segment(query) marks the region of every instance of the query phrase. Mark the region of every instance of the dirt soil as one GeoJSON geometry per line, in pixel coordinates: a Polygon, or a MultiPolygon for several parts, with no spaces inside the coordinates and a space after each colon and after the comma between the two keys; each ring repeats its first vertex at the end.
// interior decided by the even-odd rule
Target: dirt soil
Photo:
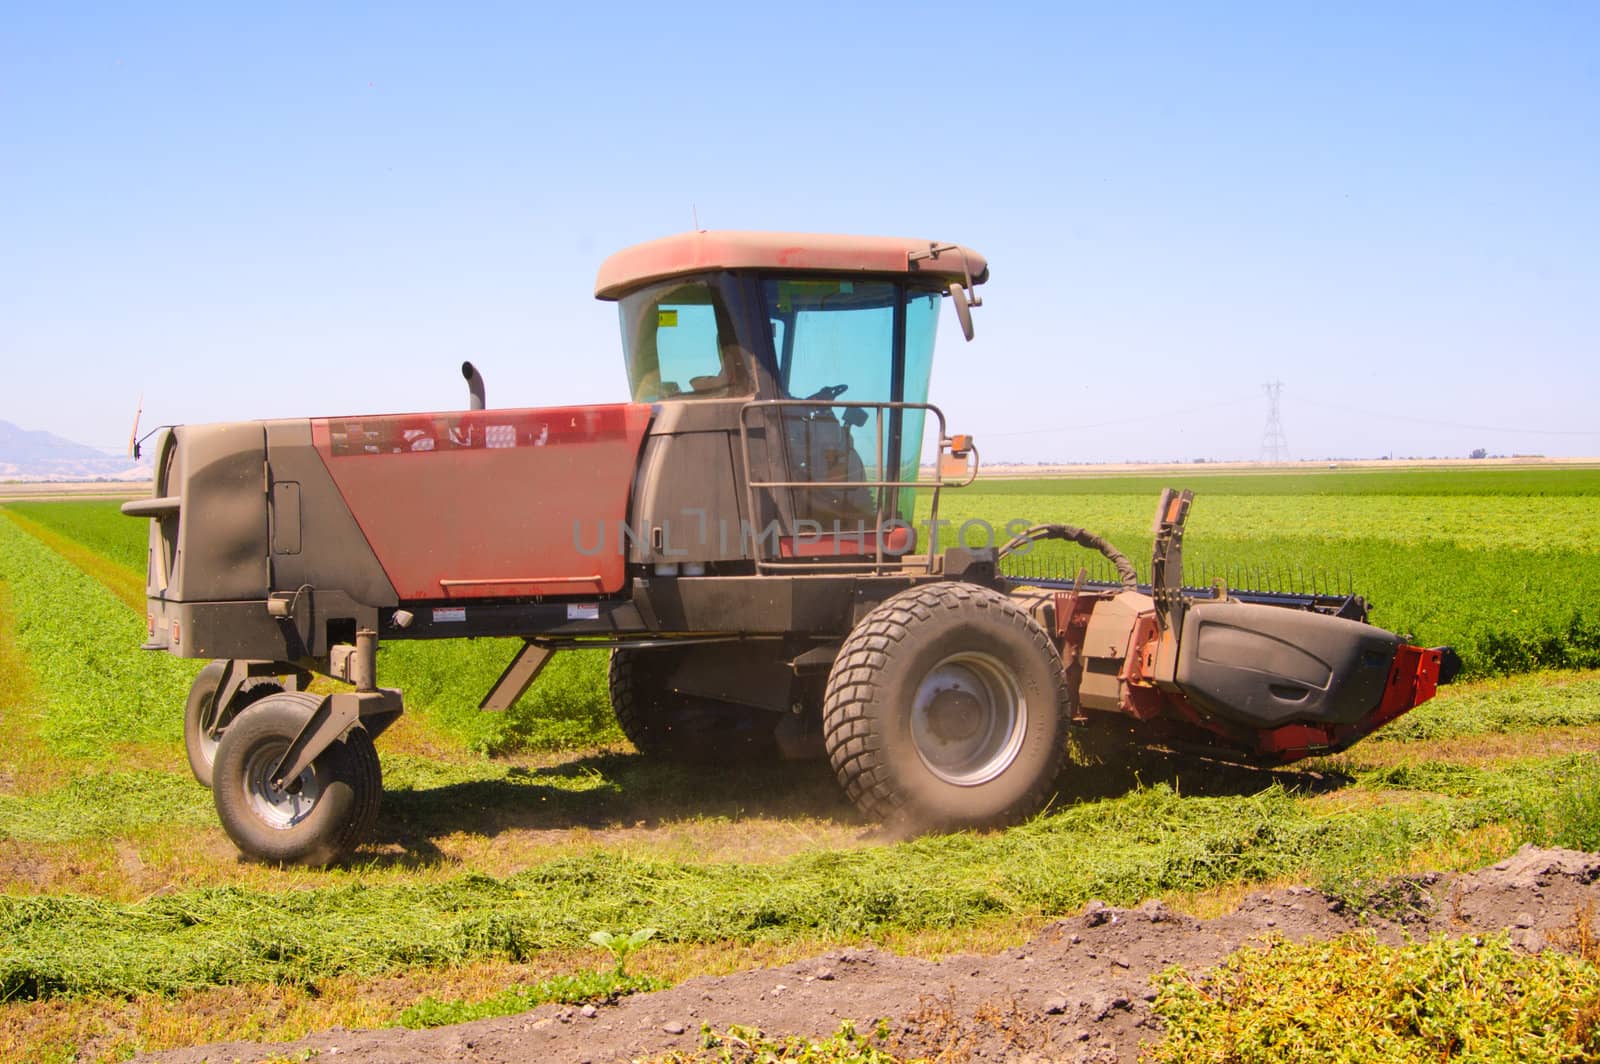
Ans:
{"type": "Polygon", "coordinates": [[[1502,863],[1470,874],[1426,874],[1392,881],[1358,912],[1310,887],[1293,887],[1250,896],[1232,914],[1204,921],[1177,914],[1156,900],[1127,911],[1091,902],[1082,913],[1050,925],[1024,946],[994,956],[956,955],[934,963],[871,949],[841,949],[785,967],[689,980],[673,988],[595,1008],[544,1006],[527,1013],[424,1031],[394,1029],[322,1032],[291,1044],[225,1043],[141,1056],[138,1061],[193,1064],[285,1058],[297,1060],[536,1062],[624,1062],[699,1047],[702,1023],[724,1032],[732,1024],[753,1025],[770,1035],[830,1035],[846,1017],[868,1032],[878,1018],[888,1018],[900,1053],[975,1060],[1105,1062],[1134,1060],[1142,1043],[1160,1039],[1160,1022],[1151,1012],[1152,977],[1174,963],[1198,972],[1244,944],[1273,932],[1293,940],[1326,938],[1366,926],[1390,943],[1443,931],[1452,935],[1507,930],[1514,944],[1530,951],[1558,945],[1584,905],[1600,906],[1600,854],[1526,847],[1502,863]]]}

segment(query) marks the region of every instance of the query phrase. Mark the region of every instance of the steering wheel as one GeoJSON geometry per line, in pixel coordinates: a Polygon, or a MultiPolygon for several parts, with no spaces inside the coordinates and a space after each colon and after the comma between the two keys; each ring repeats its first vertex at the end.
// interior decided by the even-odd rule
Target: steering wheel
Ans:
{"type": "Polygon", "coordinates": [[[837,384],[830,386],[825,386],[806,398],[809,400],[818,401],[832,401],[849,389],[847,384],[837,384]]]}

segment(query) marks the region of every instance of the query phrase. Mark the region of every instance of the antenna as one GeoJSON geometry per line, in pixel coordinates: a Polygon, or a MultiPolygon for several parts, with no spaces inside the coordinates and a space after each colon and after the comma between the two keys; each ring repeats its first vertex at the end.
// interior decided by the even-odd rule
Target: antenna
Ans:
{"type": "Polygon", "coordinates": [[[691,204],[692,217],[693,221],[693,229],[697,232],[702,231],[698,220],[697,206],[695,204],[691,204]]]}
{"type": "Polygon", "coordinates": [[[141,391],[137,403],[135,416],[129,438],[128,453],[136,462],[140,458],[139,447],[139,438],[138,433],[140,420],[142,415],[142,404],[143,396],[141,391]]]}
{"type": "Polygon", "coordinates": [[[1261,446],[1261,460],[1273,464],[1282,463],[1289,459],[1287,443],[1280,412],[1280,395],[1284,384],[1281,380],[1274,379],[1262,385],[1269,399],[1267,421],[1264,429],[1261,446]]]}

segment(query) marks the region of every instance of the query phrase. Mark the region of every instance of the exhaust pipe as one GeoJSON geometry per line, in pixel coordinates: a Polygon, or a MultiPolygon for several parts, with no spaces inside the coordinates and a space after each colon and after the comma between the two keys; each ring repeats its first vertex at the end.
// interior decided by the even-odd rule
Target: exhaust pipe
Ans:
{"type": "Polygon", "coordinates": [[[469,404],[469,410],[484,410],[486,402],[485,383],[481,374],[470,361],[463,361],[461,368],[461,374],[468,383],[470,399],[469,404]]]}

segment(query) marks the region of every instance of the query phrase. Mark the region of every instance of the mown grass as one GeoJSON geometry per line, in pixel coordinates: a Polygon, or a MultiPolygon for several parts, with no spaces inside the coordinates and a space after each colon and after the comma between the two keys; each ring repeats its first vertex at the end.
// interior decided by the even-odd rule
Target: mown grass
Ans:
{"type": "Polygon", "coordinates": [[[1274,786],[1254,795],[1188,798],[1163,785],[1062,809],[1007,832],[930,837],[873,849],[808,853],[769,865],[686,864],[598,851],[557,858],[503,879],[472,875],[437,882],[345,885],[272,894],[229,887],[174,892],[131,906],[87,897],[0,897],[0,1000],[114,992],[171,992],[246,982],[312,983],[334,975],[373,975],[414,966],[450,966],[490,959],[525,960],[542,950],[574,948],[595,928],[655,926],[667,943],[744,942],[812,937],[846,940],[896,931],[947,928],[998,918],[1071,912],[1093,897],[1124,905],[1172,890],[1203,890],[1218,884],[1304,874],[1327,883],[1352,883],[1395,864],[1427,842],[1496,822],[1511,826],[1511,840],[1582,845],[1594,831],[1600,764],[1582,757],[1508,767],[1473,777],[1423,775],[1406,783],[1446,784],[1451,793],[1417,792],[1412,800],[1326,808],[1274,786]]]}
{"type": "Polygon", "coordinates": [[[153,827],[208,827],[216,817],[209,793],[195,785],[193,780],[176,773],[140,769],[116,772],[96,771],[75,775],[61,786],[20,794],[0,794],[0,839],[22,842],[58,842],[95,838],[113,838],[153,827]]]}
{"type": "Polygon", "coordinates": [[[17,620],[10,586],[0,579],[0,733],[5,739],[0,745],[0,797],[12,793],[28,793],[58,782],[64,773],[37,736],[37,728],[45,713],[28,660],[11,636],[17,620]]]}
{"type": "Polygon", "coordinates": [[[0,519],[8,519],[105,587],[122,603],[141,615],[145,612],[146,586],[144,575],[49,527],[40,524],[10,509],[0,511],[0,519]]]}
{"type": "Polygon", "coordinates": [[[1600,677],[1592,673],[1547,672],[1536,678],[1503,679],[1465,686],[1443,686],[1435,698],[1373,734],[1365,743],[1413,743],[1423,740],[1439,740],[1486,734],[1508,734],[1548,728],[1600,725],[1600,677]]]}

